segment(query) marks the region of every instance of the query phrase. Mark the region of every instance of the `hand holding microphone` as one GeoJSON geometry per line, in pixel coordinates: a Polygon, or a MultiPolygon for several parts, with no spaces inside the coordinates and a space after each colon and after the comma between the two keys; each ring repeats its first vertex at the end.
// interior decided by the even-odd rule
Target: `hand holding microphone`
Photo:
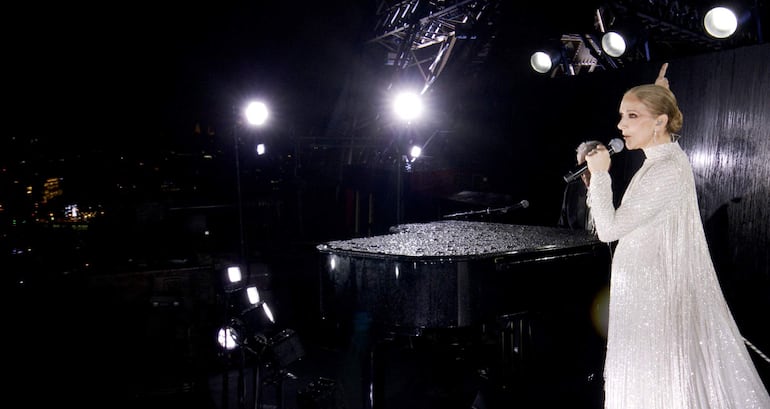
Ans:
{"type": "Polygon", "coordinates": [[[611,151],[605,147],[600,145],[586,155],[586,163],[588,170],[592,173],[604,171],[608,171],[611,163],[610,154],[611,151]]]}
{"type": "Polygon", "coordinates": [[[609,156],[615,153],[622,151],[624,147],[624,143],[622,139],[618,138],[613,138],[608,144],[610,148],[606,148],[602,145],[597,146],[593,151],[589,152],[586,156],[586,163],[565,175],[563,179],[567,182],[571,182],[581,176],[586,170],[597,171],[609,170],[610,161],[609,156]]]}

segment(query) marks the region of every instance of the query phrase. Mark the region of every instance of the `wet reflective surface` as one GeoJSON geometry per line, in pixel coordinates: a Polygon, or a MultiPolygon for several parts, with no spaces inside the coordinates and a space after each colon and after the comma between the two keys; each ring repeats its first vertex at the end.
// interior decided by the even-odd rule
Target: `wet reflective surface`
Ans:
{"type": "Polygon", "coordinates": [[[317,246],[323,252],[346,253],[359,253],[367,257],[412,257],[425,258],[448,257],[484,257],[507,254],[577,247],[599,243],[597,239],[587,232],[550,227],[464,221],[440,221],[440,222],[405,224],[391,228],[392,234],[330,242],[317,246]]]}

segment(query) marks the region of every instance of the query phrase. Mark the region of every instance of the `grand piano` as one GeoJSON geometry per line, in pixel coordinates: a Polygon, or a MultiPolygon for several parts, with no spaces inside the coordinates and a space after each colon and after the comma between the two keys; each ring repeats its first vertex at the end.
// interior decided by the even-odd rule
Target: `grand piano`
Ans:
{"type": "MultiPolygon", "coordinates": [[[[610,248],[588,232],[551,227],[454,220],[406,224],[391,227],[389,234],[323,243],[316,247],[321,254],[320,293],[322,318],[350,336],[361,331],[362,321],[372,335],[372,349],[381,339],[396,336],[418,337],[438,332],[481,333],[493,329],[502,335],[499,347],[504,351],[507,343],[516,342],[507,351],[521,353],[524,338],[531,334],[530,320],[521,317],[540,317],[542,333],[561,334],[574,339],[564,341],[566,349],[583,335],[573,333],[596,325],[597,298],[606,287],[609,274],[610,248]],[[506,328],[512,329],[514,321],[519,330],[519,335],[506,337],[506,328]]],[[[367,377],[369,384],[365,407],[377,407],[376,391],[381,388],[372,369],[377,363],[369,361],[367,377]]]]}

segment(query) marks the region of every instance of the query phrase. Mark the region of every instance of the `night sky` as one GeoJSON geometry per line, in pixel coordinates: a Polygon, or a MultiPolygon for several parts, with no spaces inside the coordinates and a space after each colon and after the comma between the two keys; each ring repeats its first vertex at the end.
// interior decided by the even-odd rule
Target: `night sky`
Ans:
{"type": "MultiPolygon", "coordinates": [[[[18,6],[5,16],[7,20],[6,79],[10,126],[20,135],[29,133],[44,137],[63,137],[102,142],[141,137],[157,132],[182,132],[198,121],[226,122],[233,106],[250,97],[260,96],[269,100],[277,116],[309,133],[321,132],[347,78],[367,70],[368,56],[383,51],[365,42],[372,38],[377,1],[336,0],[320,2],[253,2],[185,4],[174,7],[146,2],[119,3],[101,7],[55,4],[18,6]]],[[[498,52],[513,53],[526,62],[530,41],[572,30],[591,26],[590,7],[583,5],[582,13],[565,10],[555,15],[543,5],[529,5],[524,12],[506,14],[498,52]]],[[[381,92],[373,86],[372,93],[381,92]]]]}
{"type": "Polygon", "coordinates": [[[173,8],[140,2],[124,3],[103,8],[67,5],[26,6],[6,15],[11,22],[6,61],[7,100],[6,117],[17,135],[32,134],[39,137],[66,137],[73,143],[83,140],[120,143],[120,139],[141,137],[163,132],[183,132],[201,120],[216,123],[227,120],[231,107],[248,97],[261,96],[270,100],[277,112],[295,116],[300,103],[309,115],[303,121],[319,120],[318,107],[330,107],[356,48],[360,46],[364,19],[375,2],[330,2],[241,2],[235,5],[189,4],[173,8]]]}

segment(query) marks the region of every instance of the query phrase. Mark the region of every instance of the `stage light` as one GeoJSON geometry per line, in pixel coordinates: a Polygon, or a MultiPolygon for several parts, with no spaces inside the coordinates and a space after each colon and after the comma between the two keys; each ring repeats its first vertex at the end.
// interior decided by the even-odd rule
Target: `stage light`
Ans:
{"type": "Polygon", "coordinates": [[[545,51],[537,51],[531,55],[530,62],[532,69],[539,73],[546,73],[550,71],[554,63],[554,59],[551,54],[545,51]]]}
{"type": "Polygon", "coordinates": [[[255,305],[261,301],[258,289],[254,286],[250,286],[249,288],[248,286],[246,293],[250,304],[255,305]]]}
{"type": "Polygon", "coordinates": [[[622,58],[627,61],[634,60],[638,58],[642,58],[648,62],[650,59],[648,45],[648,41],[649,37],[647,29],[637,21],[627,19],[616,21],[601,37],[601,47],[603,52],[607,55],[614,58],[622,58]]]}
{"type": "Polygon", "coordinates": [[[245,111],[245,115],[247,120],[249,124],[254,125],[263,125],[267,121],[268,115],[268,110],[266,105],[263,102],[258,101],[249,103],[245,111]]]}
{"type": "Polygon", "coordinates": [[[264,155],[266,151],[266,147],[265,144],[261,143],[260,143],[256,145],[256,152],[258,156],[264,155]]]}
{"type": "Polygon", "coordinates": [[[616,58],[621,57],[625,53],[627,48],[627,44],[625,39],[620,33],[613,31],[609,31],[602,36],[601,43],[602,49],[609,55],[616,58]]]}
{"type": "Polygon", "coordinates": [[[230,310],[230,316],[239,316],[259,306],[259,304],[263,301],[256,286],[250,286],[238,289],[231,292],[229,299],[229,303],[228,307],[230,310]]]}
{"type": "Polygon", "coordinates": [[[275,324],[275,319],[274,315],[272,311],[269,307],[267,303],[263,303],[262,306],[265,317],[273,324],[275,324]]]}
{"type": "Polygon", "coordinates": [[[220,328],[217,334],[217,341],[220,346],[226,350],[232,350],[236,348],[239,344],[236,340],[237,335],[233,328],[230,325],[220,328]]]}
{"type": "Polygon", "coordinates": [[[417,158],[421,156],[422,152],[422,148],[416,145],[411,147],[410,152],[410,156],[412,161],[416,160],[417,158]]]}
{"type": "Polygon", "coordinates": [[[555,72],[561,64],[566,71],[569,64],[568,54],[566,49],[568,41],[563,36],[558,39],[552,39],[548,40],[530,56],[530,65],[533,70],[539,73],[544,74],[551,72],[555,72]]]}
{"type": "Polygon", "coordinates": [[[220,346],[227,350],[231,350],[239,346],[244,346],[256,353],[260,353],[263,348],[269,344],[269,340],[279,332],[272,311],[265,302],[259,302],[241,311],[228,320],[226,324],[220,328],[217,334],[217,341],[220,346]]]}
{"type": "Polygon", "coordinates": [[[231,266],[227,268],[227,275],[229,283],[233,284],[238,283],[242,280],[242,275],[241,270],[239,266],[231,266]]]}
{"type": "Polygon", "coordinates": [[[243,277],[241,267],[238,265],[230,265],[225,268],[224,272],[219,273],[222,290],[226,293],[231,293],[240,289],[243,287],[243,277]]]}
{"type": "Polygon", "coordinates": [[[239,317],[244,326],[244,332],[248,338],[256,338],[261,342],[271,337],[276,331],[275,319],[272,312],[267,303],[261,302],[240,314],[239,317]]]}
{"type": "Polygon", "coordinates": [[[217,338],[218,343],[223,349],[230,351],[242,346],[246,351],[250,351],[271,362],[279,368],[283,368],[300,359],[306,354],[299,338],[295,331],[289,328],[269,331],[259,331],[238,319],[234,319],[219,330],[217,338]]]}
{"type": "Polygon", "coordinates": [[[714,7],[705,14],[703,21],[704,27],[707,33],[713,37],[718,38],[726,38],[732,35],[736,31],[738,23],[736,15],[733,11],[725,7],[714,7]]]}
{"type": "Polygon", "coordinates": [[[398,118],[406,121],[410,121],[420,116],[423,110],[423,107],[420,95],[414,92],[405,91],[398,94],[394,100],[393,105],[394,112],[398,118]]]}

